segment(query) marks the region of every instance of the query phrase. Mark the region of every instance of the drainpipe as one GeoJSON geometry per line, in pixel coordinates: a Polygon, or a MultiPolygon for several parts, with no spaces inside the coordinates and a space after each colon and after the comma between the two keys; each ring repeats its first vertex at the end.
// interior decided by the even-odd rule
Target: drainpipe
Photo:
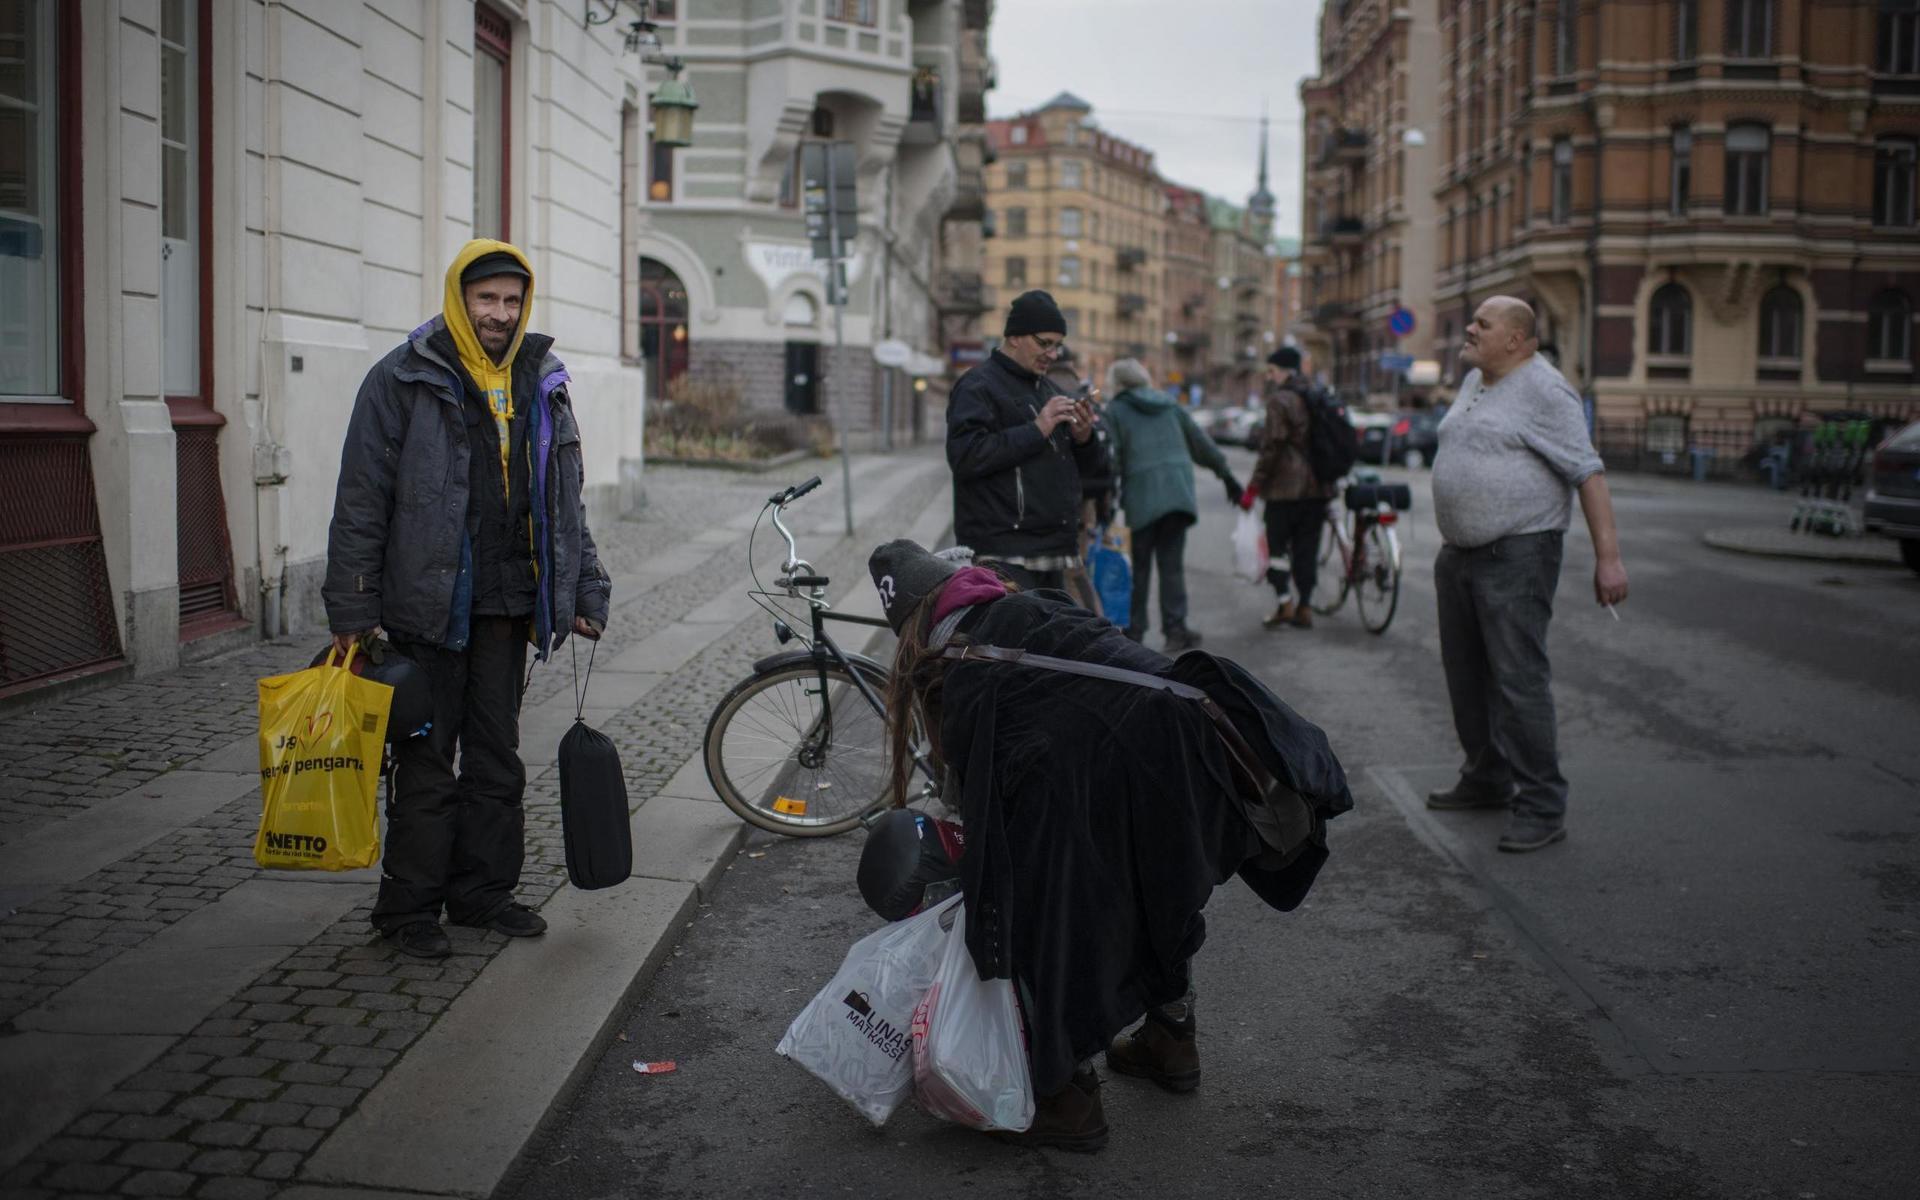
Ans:
{"type": "MultiPolygon", "coordinates": [[[[1587,108],[1593,126],[1595,142],[1592,204],[1587,241],[1588,278],[1584,352],[1587,389],[1594,412],[1589,413],[1590,428],[1597,415],[1597,341],[1600,261],[1599,256],[1600,221],[1604,203],[1604,179],[1605,123],[1612,118],[1609,112],[1603,122],[1602,106],[1590,91],[1587,101],[1587,108]]],[[[1596,54],[1604,45],[1602,30],[1605,5],[1596,5],[1594,17],[1596,54]]]]}

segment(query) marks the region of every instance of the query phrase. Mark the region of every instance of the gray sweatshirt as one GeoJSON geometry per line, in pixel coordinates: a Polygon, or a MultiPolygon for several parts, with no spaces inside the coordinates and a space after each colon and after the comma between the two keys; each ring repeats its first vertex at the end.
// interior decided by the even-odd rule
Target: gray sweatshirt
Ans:
{"type": "Polygon", "coordinates": [[[1437,525],[1447,544],[1473,549],[1508,536],[1568,528],[1573,490],[1604,467],[1589,439],[1580,398],[1556,368],[1536,353],[1489,388],[1477,369],[1468,374],[1440,427],[1431,483],[1437,525]]]}

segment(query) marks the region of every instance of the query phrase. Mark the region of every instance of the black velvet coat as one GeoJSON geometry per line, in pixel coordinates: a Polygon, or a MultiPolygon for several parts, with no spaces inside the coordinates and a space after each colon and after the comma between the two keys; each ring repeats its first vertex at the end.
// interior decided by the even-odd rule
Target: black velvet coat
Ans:
{"type": "Polygon", "coordinates": [[[1035,1091],[1043,1096],[1066,1084],[1077,1061],[1094,1055],[1151,1007],[1180,998],[1188,986],[1187,963],[1205,939],[1204,907],[1214,887],[1257,860],[1269,865],[1254,888],[1278,908],[1297,905],[1325,857],[1324,819],[1352,805],[1343,773],[1322,735],[1236,665],[1194,652],[1177,663],[1132,642],[1106,620],[1074,606],[1059,592],[1010,595],[977,608],[960,625],[961,639],[1174,677],[1201,687],[1227,710],[1276,775],[1296,789],[1310,812],[1311,840],[1282,865],[1262,842],[1235,797],[1227,751],[1200,704],[1153,689],[1001,662],[959,662],[948,668],[940,726],[943,750],[959,784],[968,847],[960,863],[970,949],[982,978],[1014,977],[1026,1007],[1035,1091]]]}

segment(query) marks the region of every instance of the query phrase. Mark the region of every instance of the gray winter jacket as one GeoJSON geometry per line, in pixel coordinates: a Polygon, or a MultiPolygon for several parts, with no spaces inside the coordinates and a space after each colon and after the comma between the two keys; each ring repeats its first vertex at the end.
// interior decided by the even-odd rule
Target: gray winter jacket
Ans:
{"type": "MultiPolygon", "coordinates": [[[[445,324],[436,316],[368,371],[356,400],[344,443],[322,595],[333,632],[352,632],[380,626],[392,634],[438,644],[463,645],[472,593],[472,552],[468,534],[469,454],[460,374],[428,339],[445,324]]],[[[579,431],[565,387],[569,378],[546,335],[527,333],[518,351],[512,375],[515,406],[532,404],[528,443],[532,461],[534,552],[540,581],[533,620],[535,655],[542,660],[568,636],[576,613],[604,625],[608,617],[611,581],[599,562],[582,505],[583,470],[579,431]]]]}

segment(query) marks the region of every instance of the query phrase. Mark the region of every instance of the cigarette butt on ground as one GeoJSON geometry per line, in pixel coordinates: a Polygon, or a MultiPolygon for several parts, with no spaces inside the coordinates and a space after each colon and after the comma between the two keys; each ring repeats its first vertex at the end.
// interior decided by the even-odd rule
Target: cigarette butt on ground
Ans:
{"type": "Polygon", "coordinates": [[[635,1071],[642,1074],[658,1074],[671,1073],[677,1069],[677,1064],[674,1060],[656,1062],[635,1061],[632,1065],[635,1071]]]}
{"type": "Polygon", "coordinates": [[[1618,613],[1613,604],[1609,603],[1606,607],[1613,618],[1617,623],[1620,619],[1618,613]]]}

